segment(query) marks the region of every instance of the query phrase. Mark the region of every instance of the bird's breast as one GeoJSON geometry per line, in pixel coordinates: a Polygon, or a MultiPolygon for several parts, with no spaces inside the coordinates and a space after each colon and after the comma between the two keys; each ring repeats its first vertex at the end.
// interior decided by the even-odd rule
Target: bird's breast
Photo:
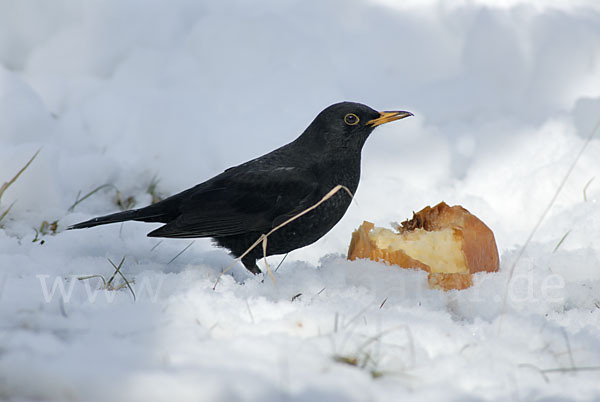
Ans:
{"type": "Polygon", "coordinates": [[[329,192],[333,188],[338,185],[342,185],[354,194],[358,186],[360,178],[360,160],[350,159],[352,160],[331,161],[325,166],[318,169],[320,173],[319,179],[325,193],[329,192]]]}

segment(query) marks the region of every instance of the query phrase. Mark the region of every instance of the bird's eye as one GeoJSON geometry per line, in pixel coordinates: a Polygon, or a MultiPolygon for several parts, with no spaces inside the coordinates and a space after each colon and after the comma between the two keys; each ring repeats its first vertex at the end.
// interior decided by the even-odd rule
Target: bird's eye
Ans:
{"type": "Polygon", "coordinates": [[[354,125],[358,124],[359,120],[358,116],[356,114],[350,113],[348,114],[346,114],[344,118],[344,122],[348,125],[354,125]]]}

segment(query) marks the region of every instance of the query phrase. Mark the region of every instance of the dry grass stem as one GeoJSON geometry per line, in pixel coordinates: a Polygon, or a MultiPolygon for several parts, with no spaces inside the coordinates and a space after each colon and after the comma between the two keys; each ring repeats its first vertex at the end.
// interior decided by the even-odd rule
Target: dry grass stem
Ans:
{"type": "Polygon", "coordinates": [[[38,155],[42,149],[38,149],[35,153],[30,159],[17,173],[14,177],[7,182],[3,183],[0,187],[0,199],[1,199],[4,193],[20,176],[30,165],[35,159],[38,155]]]}
{"type": "Polygon", "coordinates": [[[135,206],[137,201],[136,200],[134,196],[129,196],[125,198],[121,192],[117,189],[115,197],[115,204],[123,211],[131,209],[135,206]]]}
{"type": "Polygon", "coordinates": [[[121,289],[127,287],[131,293],[133,297],[134,303],[136,300],[136,296],[134,291],[130,284],[130,282],[120,271],[122,267],[125,260],[125,255],[117,266],[110,258],[107,258],[108,262],[112,265],[115,271],[108,281],[101,275],[97,274],[93,275],[78,277],[78,280],[86,280],[96,278],[100,278],[103,283],[103,289],[112,291],[116,291],[121,289]],[[122,284],[115,286],[112,283],[114,279],[118,273],[124,281],[122,284]]]}
{"type": "Polygon", "coordinates": [[[550,383],[550,378],[545,374],[554,373],[572,373],[592,371],[600,371],[600,366],[577,366],[565,368],[557,367],[559,368],[554,368],[542,369],[532,364],[524,363],[517,366],[523,368],[530,368],[538,372],[544,379],[546,383],[550,383]]]}
{"type": "Polygon", "coordinates": [[[540,371],[543,373],[553,373],[558,372],[562,373],[573,372],[594,371],[600,371],[600,366],[581,366],[579,367],[561,368],[557,368],[541,369],[540,371]]]}
{"type": "Polygon", "coordinates": [[[586,193],[588,188],[595,178],[596,177],[592,177],[585,185],[583,189],[583,194],[584,202],[587,202],[587,193],[586,193]]]}
{"type": "Polygon", "coordinates": [[[379,307],[380,310],[383,306],[384,306],[388,299],[388,297],[386,297],[382,302],[379,307]]]}
{"type": "Polygon", "coordinates": [[[123,256],[118,266],[116,265],[108,258],[107,259],[111,265],[112,265],[115,270],[115,271],[111,277],[107,282],[106,285],[110,288],[117,290],[123,287],[121,286],[115,289],[112,285],[112,282],[117,274],[119,274],[124,281],[126,286],[127,286],[131,293],[133,297],[134,302],[136,301],[136,297],[135,293],[132,288],[129,281],[127,279],[121,272],[121,268],[123,265],[125,260],[125,256],[123,256]]]}
{"type": "Polygon", "coordinates": [[[267,270],[267,272],[273,283],[274,287],[277,287],[276,282],[273,274],[268,263],[268,260],[266,259],[267,253],[267,241],[268,243],[267,235],[262,235],[264,236],[260,236],[263,238],[262,245],[264,260],[265,265],[267,270]]]}
{"type": "Polygon", "coordinates": [[[555,253],[567,237],[570,234],[571,230],[568,230],[559,241],[555,247],[553,251],[553,253],[555,253]]]}
{"type": "Polygon", "coordinates": [[[411,362],[414,368],[416,363],[413,338],[409,327],[405,325],[401,325],[387,329],[367,338],[364,342],[357,347],[354,353],[348,354],[333,354],[333,360],[337,362],[357,367],[368,371],[373,378],[378,378],[388,373],[378,369],[380,355],[380,348],[383,337],[390,333],[400,330],[406,330],[411,356],[411,362]],[[371,351],[366,349],[371,347],[371,351]]]}
{"type": "Polygon", "coordinates": [[[255,322],[255,320],[249,304],[247,300],[246,301],[246,306],[252,323],[254,324],[255,322]]]}
{"type": "Polygon", "coordinates": [[[80,280],[86,280],[96,278],[100,278],[103,282],[103,286],[105,289],[107,285],[106,282],[105,278],[101,275],[97,274],[93,274],[95,275],[90,275],[78,277],[77,279],[80,280]]]}
{"type": "Polygon", "coordinates": [[[565,340],[565,343],[567,347],[567,350],[570,362],[571,368],[575,368],[576,366],[575,367],[574,357],[573,357],[571,345],[569,340],[568,335],[564,328],[561,328],[563,336],[565,340]]]}
{"type": "Polygon", "coordinates": [[[150,195],[151,195],[151,204],[154,204],[164,199],[164,197],[159,193],[157,188],[159,181],[158,177],[155,175],[151,180],[151,181],[147,188],[146,192],[150,195]]]}
{"type": "Polygon", "coordinates": [[[163,241],[164,240],[161,240],[157,242],[150,250],[150,252],[154,251],[163,241]]]}
{"type": "MultiPolygon", "coordinates": [[[[30,165],[35,159],[38,155],[42,149],[38,149],[35,153],[23,167],[18,171],[14,177],[7,182],[3,183],[0,187],[0,201],[5,191],[20,177],[20,176],[30,165]]],[[[13,201],[5,211],[0,214],[0,222],[6,217],[14,205],[16,201],[13,201]]]]}
{"type": "Polygon", "coordinates": [[[39,229],[33,228],[35,232],[35,236],[32,242],[39,242],[43,245],[46,241],[41,237],[48,235],[54,235],[57,233],[58,225],[58,220],[51,222],[44,220],[40,225],[39,229]]]}
{"type": "Polygon", "coordinates": [[[550,381],[549,377],[547,376],[543,370],[536,366],[532,364],[527,363],[523,363],[518,365],[519,368],[529,368],[534,370],[540,374],[543,378],[546,383],[549,383],[550,381]]]}
{"type": "Polygon", "coordinates": [[[274,272],[277,272],[280,267],[283,263],[289,254],[290,253],[286,253],[275,269],[274,272]]]}
{"type": "Polygon", "coordinates": [[[91,196],[97,192],[105,188],[114,188],[116,191],[116,187],[112,184],[104,184],[97,187],[82,197],[80,199],[79,197],[81,193],[80,191],[77,195],[76,200],[68,209],[69,212],[72,212],[77,205],[91,196]]]}
{"type": "Polygon", "coordinates": [[[509,271],[508,279],[504,291],[502,306],[502,312],[498,324],[498,333],[500,333],[502,324],[502,318],[505,311],[508,300],[508,294],[509,286],[514,274],[515,269],[517,265],[534,236],[551,209],[582,155],[589,145],[591,141],[600,128],[600,120],[599,120],[586,139],[580,150],[569,167],[550,201],[542,213],[519,252],[509,271]]]}
{"type": "Polygon", "coordinates": [[[13,201],[5,211],[1,214],[0,215],[0,222],[6,217],[14,205],[16,201],[13,201]]]}
{"type": "Polygon", "coordinates": [[[334,316],[334,325],[333,332],[336,333],[338,332],[339,320],[339,314],[337,311],[334,316]]]}
{"type": "MultiPolygon", "coordinates": [[[[193,240],[183,249],[170,260],[167,264],[168,265],[170,264],[187,250],[194,244],[195,240],[193,240]]],[[[156,246],[151,249],[153,250],[156,246]]]]}

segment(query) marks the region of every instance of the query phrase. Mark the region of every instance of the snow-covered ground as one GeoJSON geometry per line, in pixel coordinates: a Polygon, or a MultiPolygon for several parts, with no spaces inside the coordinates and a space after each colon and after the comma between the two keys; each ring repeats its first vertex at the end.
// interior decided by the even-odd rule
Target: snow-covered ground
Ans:
{"type": "MultiPolygon", "coordinates": [[[[0,0],[0,184],[12,178],[39,148],[40,154],[0,199],[0,215],[13,205],[0,224],[0,400],[134,401],[420,400],[600,400],[600,132],[591,140],[509,280],[509,272],[525,242],[600,117],[600,4],[596,1],[358,1],[154,1],[0,0]],[[294,139],[324,106],[343,100],[359,101],[379,110],[405,109],[416,116],[375,130],[363,152],[363,174],[356,201],[336,228],[314,245],[292,252],[275,273],[276,287],[268,278],[252,277],[238,264],[213,287],[218,276],[233,259],[206,240],[162,240],[144,237],[155,225],[130,222],[81,231],[63,231],[70,224],[119,209],[116,198],[142,206],[151,202],[150,183],[163,195],[173,194],[294,139]],[[494,229],[501,258],[501,272],[477,276],[471,290],[444,292],[428,289],[425,274],[366,261],[348,262],[345,257],[351,233],[365,218],[381,226],[410,217],[413,210],[443,201],[463,205],[494,229]],[[121,270],[135,291],[136,302],[128,288],[103,291],[101,278],[76,279],[97,274],[108,280],[123,257],[121,270]],[[107,183],[90,197],[72,206],[84,195],[107,183]],[[57,223],[56,233],[42,222],[57,223]]],[[[116,289],[124,282],[118,275],[112,283],[116,289]]],[[[273,256],[269,265],[276,266],[282,257],[273,256]]]]}

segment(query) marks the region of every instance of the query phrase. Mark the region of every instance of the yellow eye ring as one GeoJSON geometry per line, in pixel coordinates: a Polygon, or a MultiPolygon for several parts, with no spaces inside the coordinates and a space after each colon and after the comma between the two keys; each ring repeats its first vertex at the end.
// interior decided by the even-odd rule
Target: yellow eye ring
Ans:
{"type": "Polygon", "coordinates": [[[345,115],[344,120],[345,123],[352,126],[358,124],[360,120],[356,114],[350,113],[345,115]]]}

